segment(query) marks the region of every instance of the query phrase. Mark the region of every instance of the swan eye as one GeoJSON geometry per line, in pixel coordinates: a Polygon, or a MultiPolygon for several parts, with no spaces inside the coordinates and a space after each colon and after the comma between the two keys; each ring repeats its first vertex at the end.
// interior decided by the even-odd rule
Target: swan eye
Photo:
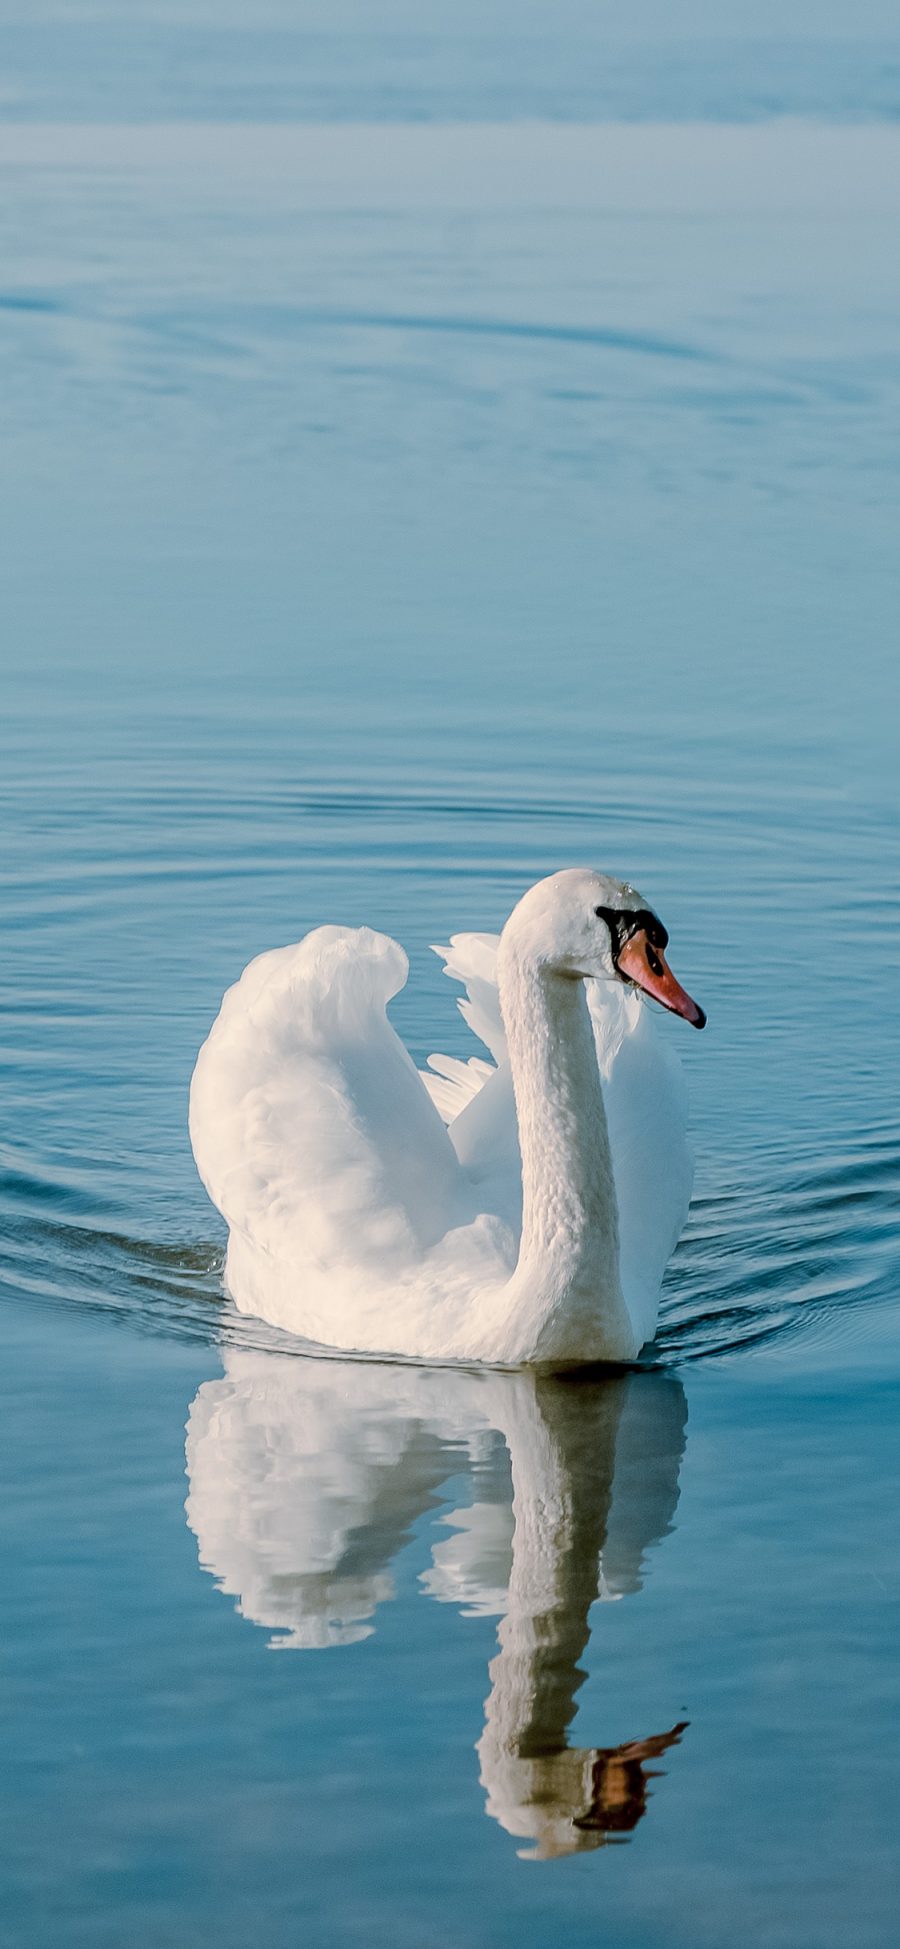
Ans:
{"type": "Polygon", "coordinates": [[[611,939],[614,965],[618,968],[618,958],[624,947],[634,934],[641,932],[646,936],[646,952],[649,965],[654,975],[660,976],[665,970],[655,949],[664,950],[668,943],[668,932],[656,915],[650,909],[628,910],[614,910],[601,905],[594,909],[595,915],[607,925],[611,939]]]}
{"type": "Polygon", "coordinates": [[[594,910],[595,916],[607,926],[610,936],[614,965],[618,963],[618,955],[635,926],[635,915],[599,905],[594,910]]]}

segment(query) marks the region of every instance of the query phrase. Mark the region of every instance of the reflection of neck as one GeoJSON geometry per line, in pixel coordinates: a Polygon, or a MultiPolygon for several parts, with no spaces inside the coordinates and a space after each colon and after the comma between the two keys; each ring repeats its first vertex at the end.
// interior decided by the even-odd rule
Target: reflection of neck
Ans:
{"type": "Polygon", "coordinates": [[[638,1351],[620,1287],[618,1219],[608,1132],[592,1030],[582,982],[547,970],[504,937],[498,959],[501,1004],[508,1040],[522,1155],[523,1217],[519,1262],[508,1294],[525,1321],[533,1314],[537,1330],[533,1358],[553,1362],[573,1358],[631,1360],[638,1351]]]}
{"type": "Polygon", "coordinates": [[[524,1378],[511,1398],[505,1428],[511,1459],[515,1527],[507,1613],[498,1630],[499,1652],[490,1667],[491,1688],[479,1750],[488,1811],[511,1834],[536,1842],[542,1853],[556,1853],[581,1844],[572,1822],[589,1802],[592,1754],[566,1748],[566,1732],[575,1710],[575,1694],[584,1676],[578,1665],[589,1635],[588,1611],[598,1592],[599,1554],[606,1528],[614,1466],[615,1440],[626,1382],[591,1391],[594,1402],[569,1399],[566,1383],[524,1378]]]}
{"type": "Polygon", "coordinates": [[[516,1397],[516,1424],[508,1429],[512,1471],[514,1536],[507,1614],[498,1631],[500,1651],[491,1668],[493,1686],[487,1714],[498,1740],[524,1757],[557,1751],[564,1746],[577,1690],[585,1675],[577,1666],[589,1636],[589,1610],[598,1593],[599,1557],[606,1530],[614,1467],[616,1434],[622,1410],[624,1383],[610,1383],[578,1414],[580,1388],[569,1402],[567,1384],[543,1380],[516,1397]]]}
{"type": "MultiPolygon", "coordinates": [[[[601,1778],[607,1798],[615,1799],[615,1751],[567,1746],[567,1734],[584,1674],[579,1664],[589,1638],[589,1614],[600,1584],[600,1557],[610,1533],[617,1460],[627,1489],[632,1463],[638,1465],[640,1488],[634,1503],[626,1496],[622,1582],[639,1589],[642,1550],[665,1531],[677,1497],[677,1473],[683,1435],[683,1398],[677,1384],[651,1376],[589,1384],[521,1376],[509,1395],[503,1419],[512,1468],[514,1532],[507,1613],[498,1630],[499,1651],[490,1668],[491,1687],[479,1751],[488,1812],[511,1834],[532,1842],[543,1857],[601,1845],[616,1816],[594,1815],[601,1778]]],[[[643,1787],[639,1742],[621,1752],[643,1787]]],[[[640,1818],[644,1805],[632,1795],[625,1827],[640,1818]]]]}

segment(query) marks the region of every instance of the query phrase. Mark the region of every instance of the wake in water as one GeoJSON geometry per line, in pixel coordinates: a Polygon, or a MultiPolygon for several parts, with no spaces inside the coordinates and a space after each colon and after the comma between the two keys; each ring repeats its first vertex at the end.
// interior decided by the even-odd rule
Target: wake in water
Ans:
{"type": "MultiPolygon", "coordinates": [[[[895,1216],[900,1192],[900,1144],[881,1129],[862,1136],[853,1153],[822,1162],[800,1159],[750,1183],[745,1177],[694,1198],[686,1230],[666,1278],[658,1335],[640,1365],[660,1368],[796,1344],[858,1337],[896,1295],[900,1262],[895,1216]]],[[[8,1297],[64,1307],[83,1306],[112,1313],[142,1331],[213,1344],[296,1353],[322,1351],[236,1311],[223,1290],[224,1246],[217,1240],[183,1243],[137,1236],[85,1215],[83,1187],[54,1173],[45,1178],[8,1160],[0,1173],[0,1288],[8,1297]]]]}

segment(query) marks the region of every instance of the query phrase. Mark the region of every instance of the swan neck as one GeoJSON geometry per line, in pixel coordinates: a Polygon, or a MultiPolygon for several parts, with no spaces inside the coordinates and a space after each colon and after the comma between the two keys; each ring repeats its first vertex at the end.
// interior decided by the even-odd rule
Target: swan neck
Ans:
{"type": "Polygon", "coordinates": [[[546,1350],[548,1357],[565,1358],[564,1319],[595,1325],[596,1358],[631,1359],[637,1350],[620,1289],[618,1216],[607,1122],[584,983],[517,951],[515,941],[502,940],[498,962],[501,1007],[507,1034],[520,1137],[523,1186],[523,1223],[517,1277],[539,1291],[556,1316],[546,1350]]]}

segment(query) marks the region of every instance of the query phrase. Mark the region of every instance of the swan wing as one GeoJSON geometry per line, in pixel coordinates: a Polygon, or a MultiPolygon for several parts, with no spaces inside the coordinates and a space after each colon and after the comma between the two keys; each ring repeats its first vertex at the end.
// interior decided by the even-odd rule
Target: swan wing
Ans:
{"type": "MultiPolygon", "coordinates": [[[[435,946],[433,950],[443,962],[445,975],[465,986],[466,993],[456,1004],[476,1038],[484,1044],[498,1065],[507,1058],[507,1041],[501,1013],[496,972],[496,959],[500,936],[481,932],[452,935],[448,946],[435,946]]],[[[432,1066],[436,1058],[428,1058],[432,1066]]]]}
{"type": "Polygon", "coordinates": [[[467,990],[457,1004],[468,1026],[494,1057],[492,1063],[476,1055],[467,1060],[434,1053],[428,1057],[428,1067],[421,1078],[449,1131],[450,1139],[468,1183],[476,1189],[482,1208],[496,1215],[517,1240],[521,1230],[522,1189],[517,1120],[496,973],[499,935],[483,933],[453,934],[448,945],[432,948],[444,964],[444,972],[467,990]]]}
{"type": "MultiPolygon", "coordinates": [[[[430,1250],[473,1215],[473,1202],[444,1125],[386,1014],[386,1005],[405,983],[408,959],[395,941],[372,931],[322,927],[297,944],[260,955],[229,991],[196,1066],[191,1092],[190,1131],[200,1176],[232,1231],[228,1277],[240,1305],[273,1313],[243,1300],[231,1281],[232,1248],[240,1240],[261,1258],[289,1269],[293,1287],[300,1296],[314,1286],[329,1286],[339,1313],[343,1279],[367,1279],[374,1295],[383,1284],[412,1275],[430,1250]]],[[[279,1322],[301,1331],[295,1313],[279,1322]]],[[[322,1321],[330,1335],[336,1322],[322,1321]]]]}
{"type": "Polygon", "coordinates": [[[421,1079],[444,1124],[449,1126],[495,1072],[495,1065],[473,1056],[468,1061],[435,1053],[428,1057],[428,1069],[420,1073],[421,1079]]]}

